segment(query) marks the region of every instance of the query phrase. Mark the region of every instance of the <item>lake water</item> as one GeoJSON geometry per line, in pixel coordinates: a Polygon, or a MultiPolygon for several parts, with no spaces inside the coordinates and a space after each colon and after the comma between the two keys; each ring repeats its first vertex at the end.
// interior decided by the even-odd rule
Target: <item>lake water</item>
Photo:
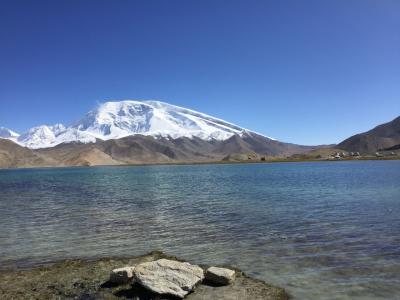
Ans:
{"type": "Polygon", "coordinates": [[[400,299],[400,161],[364,161],[360,162],[336,162],[170,166],[75,168],[0,170],[0,268],[26,267],[67,258],[91,258],[113,256],[133,256],[157,249],[200,263],[233,265],[256,277],[285,288],[297,299],[400,299]]]}

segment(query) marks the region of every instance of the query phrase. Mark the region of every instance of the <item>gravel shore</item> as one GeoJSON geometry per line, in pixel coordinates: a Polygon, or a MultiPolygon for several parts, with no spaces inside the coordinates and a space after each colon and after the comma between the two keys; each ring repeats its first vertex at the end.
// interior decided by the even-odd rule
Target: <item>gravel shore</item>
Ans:
{"type": "MultiPolygon", "coordinates": [[[[110,271],[115,268],[147,262],[163,258],[178,260],[182,260],[157,251],[142,256],[129,258],[106,258],[92,261],[74,260],[68,260],[28,270],[8,270],[0,271],[0,299],[79,299],[83,300],[96,299],[136,299],[140,300],[161,299],[175,299],[170,297],[156,295],[135,284],[115,285],[108,282],[110,271]]],[[[252,299],[281,300],[289,299],[288,294],[281,288],[270,285],[262,281],[248,277],[241,270],[237,270],[236,280],[232,284],[225,286],[215,286],[205,283],[198,285],[193,293],[189,294],[185,299],[198,300],[212,299],[231,300],[248,300],[252,299]]]]}

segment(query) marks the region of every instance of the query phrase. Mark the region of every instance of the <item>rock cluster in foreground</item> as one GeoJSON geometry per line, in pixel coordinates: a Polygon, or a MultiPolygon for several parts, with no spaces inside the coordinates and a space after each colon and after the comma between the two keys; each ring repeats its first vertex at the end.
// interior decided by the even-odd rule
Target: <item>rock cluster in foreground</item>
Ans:
{"type": "Polygon", "coordinates": [[[156,294],[174,296],[178,298],[183,298],[195,289],[196,285],[203,281],[206,275],[207,284],[218,285],[230,285],[235,279],[235,271],[230,269],[224,268],[212,267],[208,268],[206,272],[199,266],[184,262],[162,258],[154,261],[142,263],[136,266],[128,266],[112,270],[109,281],[115,284],[126,284],[124,283],[138,284],[144,288],[156,294]]]}
{"type": "Polygon", "coordinates": [[[116,299],[120,298],[144,300],[157,299],[189,299],[193,300],[216,299],[226,300],[231,299],[258,299],[283,300],[289,298],[286,292],[282,289],[248,277],[240,271],[225,268],[197,266],[166,255],[160,252],[153,252],[147,255],[131,258],[120,258],[102,259],[95,261],[72,260],[30,270],[12,271],[0,271],[0,299],[116,299]]]}

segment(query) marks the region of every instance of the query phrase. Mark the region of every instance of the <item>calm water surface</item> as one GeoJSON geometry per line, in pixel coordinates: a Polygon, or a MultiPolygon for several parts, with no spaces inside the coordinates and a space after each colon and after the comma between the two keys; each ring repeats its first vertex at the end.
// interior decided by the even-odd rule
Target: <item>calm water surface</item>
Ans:
{"type": "Polygon", "coordinates": [[[131,256],[158,249],[201,263],[234,265],[254,276],[286,288],[297,299],[400,299],[400,161],[372,161],[366,162],[283,163],[267,164],[121,167],[14,170],[0,170],[0,268],[25,267],[66,258],[89,258],[109,256],[131,256]]]}

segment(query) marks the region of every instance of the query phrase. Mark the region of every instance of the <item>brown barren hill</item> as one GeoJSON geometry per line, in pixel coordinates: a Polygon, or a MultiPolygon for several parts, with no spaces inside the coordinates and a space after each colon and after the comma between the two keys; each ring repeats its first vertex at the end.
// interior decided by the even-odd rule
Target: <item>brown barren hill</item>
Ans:
{"type": "Polygon", "coordinates": [[[393,147],[400,144],[400,117],[397,118],[387,123],[378,126],[369,131],[355,135],[343,141],[337,145],[337,149],[338,148],[348,151],[359,152],[365,154],[369,154],[389,148],[393,147]]]}
{"type": "Polygon", "coordinates": [[[240,135],[236,134],[226,140],[204,140],[197,137],[190,138],[186,137],[175,138],[134,135],[118,139],[113,139],[105,141],[99,140],[94,143],[85,144],[77,142],[60,144],[54,147],[34,150],[22,147],[8,140],[3,140],[3,145],[0,144],[0,153],[2,153],[2,163],[0,167],[27,167],[50,166],[86,166],[109,165],[138,164],[177,163],[193,163],[218,162],[233,155],[237,157],[247,157],[250,152],[254,158],[259,160],[263,157],[283,157],[298,153],[302,153],[319,147],[303,146],[280,142],[254,133],[246,132],[240,135]]]}
{"type": "Polygon", "coordinates": [[[56,160],[41,154],[35,151],[21,146],[9,140],[0,138],[0,168],[6,168],[29,167],[37,167],[58,166],[59,164],[56,160]]]}

